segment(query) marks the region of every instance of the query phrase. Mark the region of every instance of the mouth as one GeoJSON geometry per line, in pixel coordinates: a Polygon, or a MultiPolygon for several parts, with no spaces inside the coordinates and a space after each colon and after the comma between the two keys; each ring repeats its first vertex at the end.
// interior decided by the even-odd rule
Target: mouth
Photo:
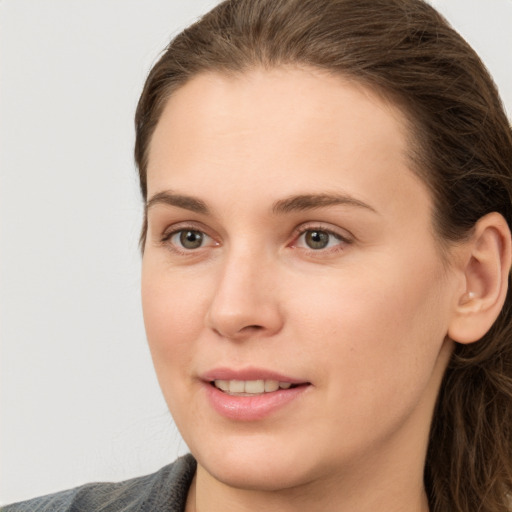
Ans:
{"type": "Polygon", "coordinates": [[[237,370],[225,368],[218,368],[201,375],[208,402],[216,413],[230,421],[243,422],[259,421],[279,413],[283,408],[293,407],[293,403],[301,404],[300,398],[309,394],[308,391],[313,387],[311,382],[262,368],[246,368],[237,370]]]}
{"type": "Polygon", "coordinates": [[[275,392],[281,390],[286,390],[308,385],[308,383],[298,384],[282,381],[267,379],[269,380],[225,380],[217,379],[210,382],[211,385],[222,392],[232,396],[257,396],[275,392]]]}

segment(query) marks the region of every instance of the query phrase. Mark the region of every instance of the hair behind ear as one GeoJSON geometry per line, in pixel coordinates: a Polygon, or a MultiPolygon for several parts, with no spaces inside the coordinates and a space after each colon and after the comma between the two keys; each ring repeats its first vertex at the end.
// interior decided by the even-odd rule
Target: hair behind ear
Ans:
{"type": "Polygon", "coordinates": [[[464,277],[464,288],[461,292],[449,334],[457,342],[454,353],[443,380],[434,415],[425,470],[425,483],[433,512],[466,511],[477,509],[487,512],[507,512],[512,486],[512,323],[511,233],[507,224],[499,214],[493,212],[483,217],[477,224],[470,238],[462,245],[464,277]]]}

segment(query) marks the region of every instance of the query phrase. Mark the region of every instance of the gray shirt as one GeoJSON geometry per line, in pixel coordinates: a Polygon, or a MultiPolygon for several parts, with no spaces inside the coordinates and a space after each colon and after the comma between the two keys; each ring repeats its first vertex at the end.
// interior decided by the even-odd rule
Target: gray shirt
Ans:
{"type": "Polygon", "coordinates": [[[152,474],[116,483],[91,483],[69,490],[1,507],[1,512],[151,512],[184,512],[188,491],[196,469],[196,462],[190,454],[178,459],[173,463],[152,474]]]}

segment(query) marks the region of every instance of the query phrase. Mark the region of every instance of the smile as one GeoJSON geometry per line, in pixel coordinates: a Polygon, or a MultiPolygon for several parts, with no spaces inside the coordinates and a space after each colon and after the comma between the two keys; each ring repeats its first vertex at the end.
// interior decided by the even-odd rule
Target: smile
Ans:
{"type": "Polygon", "coordinates": [[[218,379],[211,382],[215,387],[225,393],[236,396],[251,396],[274,392],[280,389],[286,390],[292,387],[292,383],[288,382],[282,382],[275,380],[222,380],[218,379]]]}
{"type": "Polygon", "coordinates": [[[313,387],[310,382],[264,370],[250,369],[239,371],[224,369],[217,369],[203,376],[202,380],[205,393],[209,404],[217,414],[229,420],[246,422],[259,421],[279,413],[283,408],[292,407],[292,403],[300,403],[299,398],[311,391],[313,387]]]}

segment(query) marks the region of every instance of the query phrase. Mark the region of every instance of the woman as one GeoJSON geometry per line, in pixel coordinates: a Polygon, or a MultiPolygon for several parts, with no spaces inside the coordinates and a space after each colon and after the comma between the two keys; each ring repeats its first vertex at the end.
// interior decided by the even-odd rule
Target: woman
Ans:
{"type": "Polygon", "coordinates": [[[511,398],[510,309],[512,134],[494,85],[476,55],[430,6],[418,0],[239,0],[223,3],[175,38],[148,77],[136,114],[136,157],[146,209],[141,242],[143,254],[142,297],[148,341],[164,397],[192,454],[150,476],[119,484],[96,484],[11,507],[5,510],[58,510],[311,510],[508,511],[512,464],[510,441],[511,398]]]}

